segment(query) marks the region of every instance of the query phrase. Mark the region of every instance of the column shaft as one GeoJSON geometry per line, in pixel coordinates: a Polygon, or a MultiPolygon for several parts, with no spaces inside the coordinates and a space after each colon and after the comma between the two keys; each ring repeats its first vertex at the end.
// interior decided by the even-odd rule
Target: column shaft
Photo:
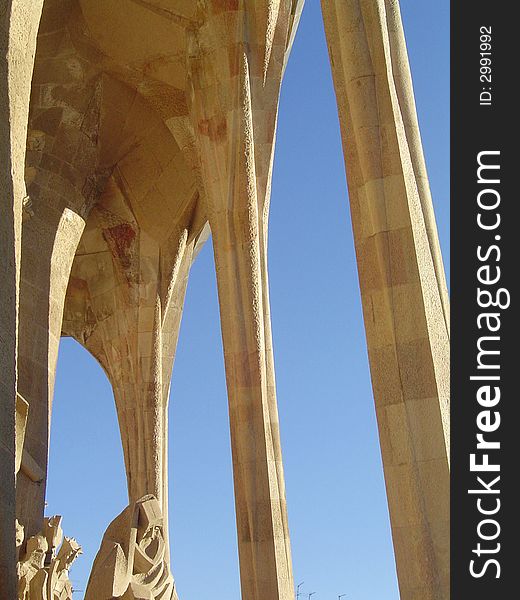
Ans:
{"type": "Polygon", "coordinates": [[[447,295],[417,124],[405,45],[396,2],[388,0],[322,0],[322,6],[341,126],[368,349],[401,597],[405,600],[446,600],[449,595],[449,347],[447,295]]]}
{"type": "Polygon", "coordinates": [[[278,98],[292,19],[289,2],[246,2],[229,12],[226,23],[212,16],[192,38],[189,50],[193,93],[192,120],[197,139],[208,215],[213,237],[229,403],[242,599],[247,600],[291,600],[294,593],[276,398],[270,322],[267,271],[267,224],[278,98]]]}
{"type": "Polygon", "coordinates": [[[43,0],[36,0],[30,3],[5,0],[0,7],[0,163],[2,167],[0,174],[0,268],[2,282],[0,302],[0,358],[1,362],[0,401],[0,495],[0,599],[15,598],[17,586],[15,536],[16,493],[15,488],[15,406],[17,387],[18,292],[21,254],[20,242],[21,238],[22,203],[25,196],[24,169],[30,91],[37,32],[43,0]]]}

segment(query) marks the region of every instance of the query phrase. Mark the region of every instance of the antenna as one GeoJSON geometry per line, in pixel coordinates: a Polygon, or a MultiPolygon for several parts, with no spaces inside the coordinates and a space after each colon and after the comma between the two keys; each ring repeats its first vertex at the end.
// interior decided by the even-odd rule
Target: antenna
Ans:
{"type": "Polygon", "coordinates": [[[297,585],[296,598],[296,600],[300,600],[299,599],[302,594],[300,591],[300,587],[303,586],[304,582],[303,580],[302,582],[297,585]]]}

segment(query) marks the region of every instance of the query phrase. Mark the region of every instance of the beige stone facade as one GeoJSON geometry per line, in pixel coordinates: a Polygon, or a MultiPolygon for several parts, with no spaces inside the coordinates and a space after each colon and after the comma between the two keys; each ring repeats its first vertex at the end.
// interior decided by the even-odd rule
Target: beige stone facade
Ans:
{"type": "MultiPolygon", "coordinates": [[[[215,258],[229,402],[241,585],[243,600],[290,600],[294,592],[275,386],[268,287],[267,248],[269,203],[280,86],[303,4],[303,0],[4,0],[0,6],[0,111],[2,296],[0,306],[1,365],[0,458],[0,599],[69,598],[68,567],[79,551],[71,542],[51,558],[43,529],[49,429],[59,336],[72,336],[99,361],[113,386],[127,473],[129,505],[107,529],[92,571],[86,598],[177,598],[169,560],[167,521],[168,474],[167,455],[169,386],[191,262],[211,231],[215,258]],[[29,587],[32,580],[43,581],[46,595],[29,587]]],[[[419,132],[398,0],[321,0],[342,132],[367,339],[401,596],[403,600],[447,600],[449,596],[449,303],[419,132]]]]}

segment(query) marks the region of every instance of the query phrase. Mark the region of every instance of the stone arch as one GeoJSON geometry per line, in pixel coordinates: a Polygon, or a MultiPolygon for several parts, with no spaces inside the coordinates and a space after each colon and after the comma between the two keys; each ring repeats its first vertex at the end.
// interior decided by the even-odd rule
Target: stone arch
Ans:
{"type": "MultiPolygon", "coordinates": [[[[108,245],[102,249],[114,258],[114,279],[125,281],[124,301],[136,302],[140,252],[147,244],[148,260],[153,253],[167,274],[177,267],[176,253],[193,243],[203,225],[202,215],[196,210],[198,195],[177,143],[164,122],[165,107],[149,100],[157,97],[157,87],[147,83],[147,74],[124,76],[116,60],[102,51],[92,38],[83,10],[92,11],[93,7],[73,0],[45,0],[38,35],[30,105],[25,174],[28,192],[28,203],[22,235],[19,371],[19,389],[31,406],[27,426],[26,445],[42,472],[46,472],[50,415],[58,343],[67,288],[74,289],[75,275],[69,287],[69,277],[80,238],[88,247],[89,232],[82,238],[85,223],[91,223],[108,245]],[[119,204],[114,212],[102,205],[106,201],[119,204]],[[180,223],[171,210],[172,202],[178,209],[180,223]],[[194,220],[191,236],[184,233],[194,220]]],[[[17,487],[19,520],[25,523],[30,535],[40,530],[45,493],[45,482],[30,482],[21,474],[17,487]]],[[[161,291],[164,302],[172,291],[165,282],[161,291]]],[[[108,359],[104,364],[113,381],[116,376],[108,359]]],[[[85,330],[78,339],[86,344],[85,330]]],[[[78,256],[75,263],[89,261],[78,256]]]]}

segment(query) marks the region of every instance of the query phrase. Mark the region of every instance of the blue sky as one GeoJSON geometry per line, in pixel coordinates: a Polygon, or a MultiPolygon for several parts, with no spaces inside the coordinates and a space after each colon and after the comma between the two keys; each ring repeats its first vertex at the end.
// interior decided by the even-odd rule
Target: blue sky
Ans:
{"type": "MultiPolygon", "coordinates": [[[[295,582],[304,581],[303,593],[317,592],[313,600],[334,599],[345,592],[348,600],[398,600],[398,592],[376,423],[370,382],[338,121],[321,15],[318,0],[307,0],[283,84],[271,205],[269,253],[273,329],[279,405],[295,582]]],[[[173,568],[181,600],[239,600],[240,593],[226,390],[212,247],[209,242],[198,256],[191,273],[172,382],[170,406],[170,519],[173,568]]],[[[85,550],[70,572],[75,588],[84,591],[92,562],[107,524],[127,505],[122,453],[111,387],[100,367],[74,340],[64,338],[60,346],[52,424],[47,514],[63,514],[65,534],[76,537],[85,550]]],[[[449,261],[449,1],[401,0],[418,109],[445,264],[449,261]]]]}

